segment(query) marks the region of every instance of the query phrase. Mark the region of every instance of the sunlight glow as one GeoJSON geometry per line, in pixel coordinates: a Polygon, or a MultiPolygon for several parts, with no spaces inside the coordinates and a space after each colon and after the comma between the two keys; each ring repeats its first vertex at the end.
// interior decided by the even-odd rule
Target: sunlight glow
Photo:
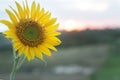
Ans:
{"type": "Polygon", "coordinates": [[[81,24],[76,21],[72,19],[68,19],[70,20],[66,20],[66,21],[62,23],[64,24],[60,26],[59,30],[63,30],[71,32],[69,31],[80,31],[84,29],[84,24],[81,23],[81,24]]]}

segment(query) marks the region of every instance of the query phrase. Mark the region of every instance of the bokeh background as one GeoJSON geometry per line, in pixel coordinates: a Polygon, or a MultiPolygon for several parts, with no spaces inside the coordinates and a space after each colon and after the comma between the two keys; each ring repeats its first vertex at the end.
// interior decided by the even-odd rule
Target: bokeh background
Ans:
{"type": "MultiPolygon", "coordinates": [[[[58,37],[62,40],[62,44],[61,45],[56,48],[58,48],[58,52],[53,52],[52,50],[53,56],[51,57],[44,56],[46,62],[36,59],[29,62],[26,60],[23,65],[17,73],[16,76],[16,80],[120,80],[120,8],[120,0],[34,0],[42,5],[40,6],[43,7],[51,12],[52,12],[53,17],[57,17],[60,24],[58,31],[59,31],[63,34],[62,35],[58,37]]],[[[3,36],[5,35],[0,34],[0,80],[9,80],[9,75],[11,71],[13,63],[12,46],[12,45],[10,41],[3,36]]],[[[1,0],[0,3],[0,19],[9,19],[8,15],[5,12],[5,8],[9,8],[9,5],[15,6],[13,7],[16,8],[14,2],[15,0],[1,0]]],[[[5,25],[0,24],[0,32],[3,32],[8,29],[5,25]]],[[[33,0],[28,0],[29,6],[33,0]]],[[[17,1],[21,3],[25,0],[16,0],[17,1]]]]}

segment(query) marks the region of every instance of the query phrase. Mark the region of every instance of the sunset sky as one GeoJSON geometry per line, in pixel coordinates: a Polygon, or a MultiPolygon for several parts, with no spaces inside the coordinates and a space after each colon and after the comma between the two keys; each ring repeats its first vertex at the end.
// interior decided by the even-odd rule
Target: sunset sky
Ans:
{"type": "MultiPolygon", "coordinates": [[[[70,31],[75,29],[78,30],[82,30],[87,28],[94,29],[101,29],[109,26],[120,27],[120,0],[34,0],[42,5],[40,6],[43,7],[51,12],[52,12],[53,17],[57,17],[60,24],[60,28],[58,28],[62,30],[66,30],[70,31]]],[[[9,5],[15,6],[14,1],[14,0],[0,0],[0,19],[9,19],[7,14],[5,12],[5,8],[9,8],[9,5]]],[[[7,29],[4,25],[0,24],[0,31],[3,31],[7,29]]],[[[25,0],[23,0],[15,0],[23,3],[21,2],[25,0]]],[[[34,1],[32,0],[28,0],[28,1],[31,5],[31,1],[34,1]]]]}

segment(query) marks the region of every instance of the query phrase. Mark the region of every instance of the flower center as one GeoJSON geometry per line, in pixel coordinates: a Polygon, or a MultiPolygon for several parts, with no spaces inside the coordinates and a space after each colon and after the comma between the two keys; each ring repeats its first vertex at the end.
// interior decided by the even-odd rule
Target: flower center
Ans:
{"type": "Polygon", "coordinates": [[[35,40],[39,37],[39,33],[36,27],[30,26],[31,27],[26,27],[28,28],[24,29],[24,36],[27,40],[28,39],[32,41],[35,40]]]}
{"type": "Polygon", "coordinates": [[[17,31],[16,32],[19,39],[24,45],[27,45],[31,47],[36,47],[43,42],[44,38],[44,33],[43,35],[44,31],[42,27],[40,27],[42,26],[37,23],[33,21],[26,21],[24,22],[20,22],[17,27],[17,31]]]}

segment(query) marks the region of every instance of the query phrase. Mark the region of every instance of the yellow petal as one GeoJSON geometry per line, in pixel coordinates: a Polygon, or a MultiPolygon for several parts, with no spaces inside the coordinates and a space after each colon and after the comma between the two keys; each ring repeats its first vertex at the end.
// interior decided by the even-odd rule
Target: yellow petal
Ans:
{"type": "Polygon", "coordinates": [[[53,18],[46,24],[45,25],[45,26],[49,26],[55,23],[57,19],[58,18],[53,18]]]}
{"type": "Polygon", "coordinates": [[[51,45],[46,43],[41,44],[44,45],[46,47],[55,51],[57,51],[57,49],[51,45]]]}
{"type": "Polygon", "coordinates": [[[31,55],[29,53],[29,47],[27,46],[25,46],[25,50],[24,53],[28,60],[29,62],[31,59],[31,55]]]}
{"type": "Polygon", "coordinates": [[[59,26],[59,24],[54,24],[56,25],[53,25],[46,27],[46,29],[48,32],[51,31],[49,32],[57,30],[59,26]]]}
{"type": "Polygon", "coordinates": [[[34,20],[35,18],[36,5],[35,0],[32,4],[31,9],[31,19],[34,20]]]}
{"type": "Polygon", "coordinates": [[[43,56],[39,49],[40,48],[36,48],[36,47],[32,50],[34,50],[36,57],[37,57],[42,60],[43,60],[43,56]]]}
{"type": "Polygon", "coordinates": [[[9,29],[13,29],[15,26],[10,22],[6,20],[0,20],[0,23],[2,23],[6,25],[6,27],[7,25],[9,29]]]}
{"type": "Polygon", "coordinates": [[[41,20],[43,20],[47,18],[48,19],[51,17],[51,13],[47,11],[41,18],[41,20]]]}
{"type": "Polygon", "coordinates": [[[40,22],[44,24],[48,23],[51,16],[51,13],[47,12],[46,13],[42,18],[41,16],[40,22]]]}
{"type": "Polygon", "coordinates": [[[54,37],[50,37],[46,38],[45,42],[50,44],[54,46],[60,45],[61,43],[61,42],[58,38],[54,37]]]}
{"type": "Polygon", "coordinates": [[[62,34],[59,32],[49,32],[45,35],[48,37],[54,37],[62,34]]]}
{"type": "Polygon", "coordinates": [[[14,34],[11,30],[9,30],[2,33],[5,34],[6,39],[7,38],[12,38],[12,39],[16,38],[15,32],[14,34]]]}
{"type": "Polygon", "coordinates": [[[38,4],[37,9],[38,12],[40,9],[40,4],[38,4]]]}
{"type": "Polygon", "coordinates": [[[10,7],[13,11],[18,19],[20,20],[20,17],[16,10],[14,10],[10,5],[10,7]]]}
{"type": "Polygon", "coordinates": [[[28,5],[27,0],[26,1],[26,9],[28,13],[28,15],[30,11],[28,5]]]}
{"type": "Polygon", "coordinates": [[[40,51],[44,54],[48,56],[52,56],[52,55],[48,48],[44,47],[40,45],[39,48],[40,51]]]}
{"type": "Polygon", "coordinates": [[[27,0],[25,0],[26,4],[25,9],[25,16],[29,17],[30,15],[29,16],[30,11],[28,5],[27,0]]]}
{"type": "Polygon", "coordinates": [[[23,46],[21,44],[20,42],[16,42],[18,43],[14,43],[13,45],[16,51],[23,46]]]}
{"type": "Polygon", "coordinates": [[[25,3],[23,1],[23,10],[25,18],[26,20],[27,17],[27,13],[25,3]]]}
{"type": "Polygon", "coordinates": [[[44,8],[42,8],[42,10],[38,12],[37,22],[38,20],[39,22],[42,16],[43,16],[45,12],[44,8]]]}
{"type": "Polygon", "coordinates": [[[34,59],[35,55],[34,48],[30,48],[30,51],[31,59],[34,59]]]}
{"type": "Polygon", "coordinates": [[[39,15],[40,9],[40,5],[39,3],[35,12],[35,16],[34,16],[37,21],[38,17],[40,14],[39,15]]]}
{"type": "Polygon", "coordinates": [[[6,10],[6,11],[8,14],[14,25],[17,25],[18,24],[18,20],[17,19],[13,13],[7,9],[6,10]]]}
{"type": "Polygon", "coordinates": [[[19,3],[15,1],[18,11],[22,20],[26,19],[25,18],[25,15],[22,8],[19,3]]]}
{"type": "Polygon", "coordinates": [[[21,56],[23,54],[24,50],[24,46],[23,46],[19,48],[18,52],[18,56],[21,56]]]}

